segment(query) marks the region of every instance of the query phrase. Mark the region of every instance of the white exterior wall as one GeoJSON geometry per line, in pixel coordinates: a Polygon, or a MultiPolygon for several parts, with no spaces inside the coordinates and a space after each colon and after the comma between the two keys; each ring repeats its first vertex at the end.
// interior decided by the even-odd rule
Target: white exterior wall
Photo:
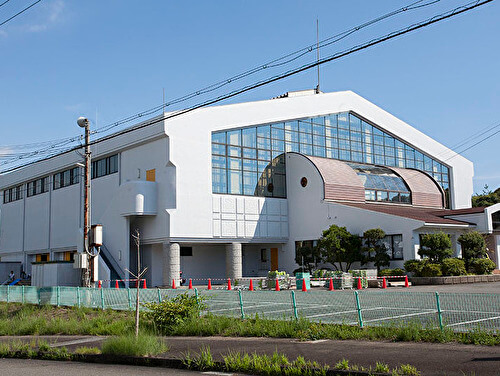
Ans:
{"type": "MultiPolygon", "coordinates": [[[[287,194],[289,202],[289,213],[290,237],[286,247],[286,259],[282,267],[288,270],[293,270],[298,267],[295,263],[295,241],[320,239],[323,231],[333,224],[346,228],[351,233],[361,235],[367,230],[378,227],[385,231],[387,235],[403,234],[404,260],[415,258],[414,236],[413,231],[424,226],[424,222],[366,210],[323,200],[323,180],[311,161],[302,155],[292,153],[287,155],[286,163],[287,175],[287,194]],[[308,183],[305,188],[300,185],[301,177],[307,177],[308,183]]],[[[391,267],[401,267],[404,261],[391,261],[391,267]]]]}
{"type": "Polygon", "coordinates": [[[247,196],[223,195],[214,194],[212,198],[212,226],[214,238],[229,239],[238,239],[249,241],[268,241],[275,238],[279,243],[285,241],[288,237],[288,208],[286,199],[271,198],[247,196]]]}
{"type": "MultiPolygon", "coordinates": [[[[211,131],[242,127],[346,111],[353,111],[411,145],[451,167],[452,208],[469,207],[472,190],[473,165],[460,155],[448,160],[452,152],[432,139],[352,92],[339,92],[204,108],[105,141],[92,146],[93,159],[119,153],[119,173],[92,180],[92,222],[104,225],[104,244],[124,270],[129,266],[129,233],[131,220],[141,231],[141,238],[145,244],[153,244],[151,259],[155,269],[151,276],[154,285],[161,283],[161,243],[169,241],[228,242],[285,244],[279,250],[279,269],[294,270],[294,240],[316,239],[332,222],[347,227],[351,232],[360,233],[380,222],[388,235],[402,233],[408,258],[414,257],[411,230],[423,226],[421,222],[367,211],[334,203],[323,202],[319,189],[319,174],[312,174],[312,167],[298,156],[287,162],[288,200],[212,194],[211,167],[211,131]],[[147,205],[156,205],[156,210],[133,211],[128,188],[135,189],[136,197],[145,189],[154,200],[147,199],[147,205]],[[156,169],[156,185],[147,187],[136,183],[145,181],[146,170],[156,169]],[[299,178],[306,173],[311,175],[307,189],[302,191],[299,178]]],[[[76,249],[81,241],[78,231],[82,224],[83,177],[78,184],[7,204],[0,200],[0,255],[23,261],[26,253],[50,252],[76,249]]],[[[52,177],[53,173],[73,167],[83,159],[76,153],[69,153],[32,164],[14,172],[0,176],[0,190],[46,176],[52,177]]],[[[219,246],[211,246],[215,253],[196,251],[197,256],[213,265],[212,273],[224,273],[225,255],[219,246]],[[222,252],[220,261],[215,255],[222,252]]],[[[253,265],[249,255],[259,255],[260,247],[243,249],[244,263],[249,263],[244,272],[263,266],[253,265]]],[[[201,272],[197,269],[192,269],[193,276],[201,272]]]]}

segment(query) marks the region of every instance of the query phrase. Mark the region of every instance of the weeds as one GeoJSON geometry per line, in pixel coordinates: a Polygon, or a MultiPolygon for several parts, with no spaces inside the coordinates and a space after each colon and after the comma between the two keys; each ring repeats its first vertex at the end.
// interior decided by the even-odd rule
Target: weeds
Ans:
{"type": "Polygon", "coordinates": [[[53,348],[45,341],[39,341],[33,340],[27,344],[20,341],[14,341],[7,343],[0,343],[0,358],[17,358],[34,359],[32,358],[50,360],[71,360],[71,355],[65,347],[57,348],[53,348]]]}
{"type": "Polygon", "coordinates": [[[151,356],[166,352],[168,348],[161,339],[152,335],[142,333],[137,337],[132,334],[127,334],[127,335],[111,337],[105,340],[102,346],[102,353],[112,355],[137,356],[151,356]]]}
{"type": "MultiPolygon", "coordinates": [[[[190,300],[181,307],[185,314],[182,320],[171,319],[176,307],[166,313],[164,324],[155,324],[151,314],[143,314],[143,333],[177,336],[216,336],[294,338],[305,340],[331,339],[336,340],[388,340],[392,341],[444,343],[449,342],[468,344],[496,346],[500,345],[500,335],[478,328],[467,332],[457,333],[447,328],[443,330],[427,328],[421,324],[399,322],[390,326],[368,327],[362,328],[350,325],[316,323],[303,318],[292,320],[284,317],[280,320],[263,319],[257,315],[253,318],[239,319],[208,314],[198,318],[199,306],[194,306],[194,300],[190,300]]],[[[0,335],[122,335],[134,332],[134,320],[133,313],[128,311],[97,310],[86,308],[66,308],[0,303],[0,335]]]]}

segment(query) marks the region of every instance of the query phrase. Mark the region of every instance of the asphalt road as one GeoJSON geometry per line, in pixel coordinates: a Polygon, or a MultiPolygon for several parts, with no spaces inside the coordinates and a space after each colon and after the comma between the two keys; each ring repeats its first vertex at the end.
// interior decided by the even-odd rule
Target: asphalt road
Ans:
{"type": "MultiPolygon", "coordinates": [[[[138,375],[151,376],[200,375],[207,374],[205,373],[172,369],[148,367],[142,367],[118,365],[96,364],[73,362],[17,359],[0,359],[0,375],[5,376],[76,376],[134,376],[138,375]]],[[[220,375],[231,375],[229,374],[224,374],[220,373],[220,375]]]]}
{"type": "MultiPolygon", "coordinates": [[[[184,358],[186,353],[199,353],[203,347],[208,347],[216,360],[221,360],[222,356],[231,351],[272,355],[275,351],[287,355],[290,360],[300,355],[306,359],[333,366],[340,360],[347,359],[350,363],[368,367],[373,366],[378,362],[386,363],[392,368],[405,364],[411,364],[421,371],[423,376],[431,375],[448,376],[500,376],[500,346],[487,346],[446,343],[418,343],[406,342],[338,340],[301,341],[295,339],[277,338],[192,337],[165,337],[170,350],[160,357],[173,358],[184,358]]],[[[167,369],[138,367],[59,362],[42,362],[38,368],[35,364],[39,361],[14,360],[0,359],[0,375],[44,376],[71,375],[97,375],[104,376],[113,375],[122,376],[139,374],[150,375],[182,375],[178,369],[166,374],[167,369]],[[88,369],[90,373],[82,373],[82,369],[88,369]]],[[[66,346],[71,352],[79,346],[101,346],[104,337],[81,336],[41,336],[37,338],[45,340],[55,347],[66,346]]],[[[27,336],[10,337],[0,337],[0,342],[16,340],[31,342],[35,337],[27,336]]],[[[190,372],[185,374],[202,374],[190,372]]]]}
{"type": "Polygon", "coordinates": [[[273,338],[239,338],[217,337],[166,337],[167,342],[170,347],[168,357],[180,357],[188,351],[199,352],[202,347],[209,347],[215,358],[220,360],[220,355],[233,351],[252,353],[271,354],[276,351],[294,359],[301,354],[305,359],[333,366],[340,360],[347,359],[350,363],[368,367],[375,366],[376,362],[387,363],[392,369],[406,363],[416,367],[423,375],[456,376],[474,375],[500,376],[500,347],[456,344],[420,343],[377,341],[334,340],[302,341],[293,339],[273,338]]]}

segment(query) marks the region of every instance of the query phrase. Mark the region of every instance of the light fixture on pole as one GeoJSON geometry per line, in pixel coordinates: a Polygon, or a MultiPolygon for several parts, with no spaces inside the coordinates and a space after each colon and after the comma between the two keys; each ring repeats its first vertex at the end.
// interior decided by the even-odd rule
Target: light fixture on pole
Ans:
{"type": "Polygon", "coordinates": [[[87,287],[91,287],[93,272],[93,259],[90,253],[90,244],[89,240],[90,228],[90,207],[89,203],[90,187],[90,163],[91,159],[90,146],[90,123],[88,119],[84,117],[78,117],[77,123],[81,128],[85,128],[85,154],[84,177],[84,212],[83,235],[83,247],[85,256],[87,259],[86,268],[82,268],[82,286],[87,287]]]}

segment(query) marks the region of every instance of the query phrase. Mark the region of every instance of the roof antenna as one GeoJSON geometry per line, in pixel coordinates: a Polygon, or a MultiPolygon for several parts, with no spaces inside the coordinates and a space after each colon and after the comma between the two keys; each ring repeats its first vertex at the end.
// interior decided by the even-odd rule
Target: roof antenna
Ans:
{"type": "Polygon", "coordinates": [[[318,17],[316,21],[317,31],[317,79],[316,94],[319,94],[320,92],[320,67],[319,60],[320,62],[319,43],[319,22],[318,17]]]}

